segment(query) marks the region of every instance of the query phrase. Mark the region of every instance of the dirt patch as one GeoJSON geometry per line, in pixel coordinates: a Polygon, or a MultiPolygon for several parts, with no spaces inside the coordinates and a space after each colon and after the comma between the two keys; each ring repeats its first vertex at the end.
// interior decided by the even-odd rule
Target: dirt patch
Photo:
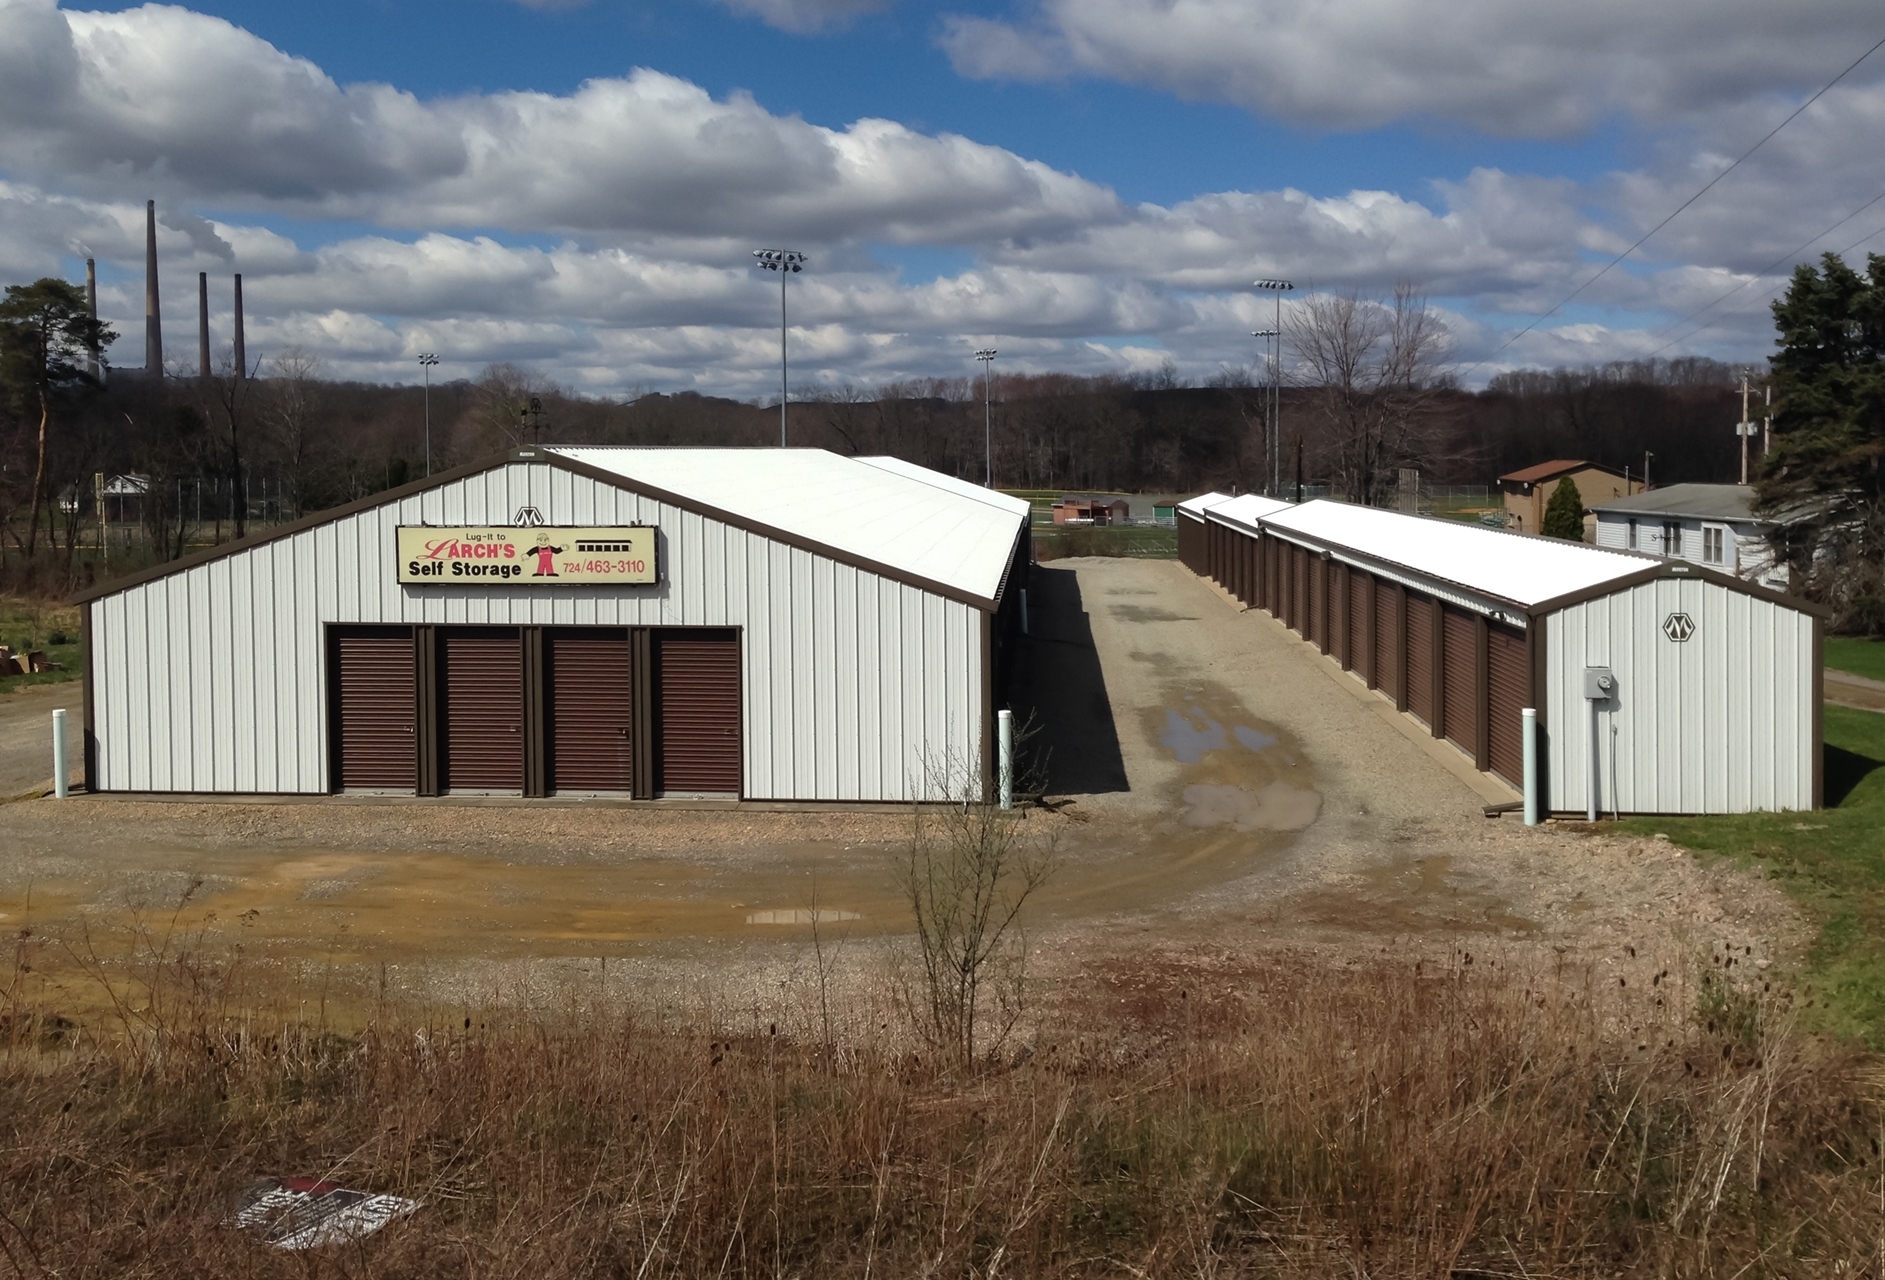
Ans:
{"type": "MultiPolygon", "coordinates": [[[[1122,560],[1071,561],[1039,572],[1035,642],[1023,651],[1045,691],[1041,709],[1062,730],[1048,772],[1092,783],[1053,791],[1054,811],[1029,814],[1030,832],[1057,845],[1062,868],[1038,899],[1028,927],[1043,975],[1076,986],[1109,965],[1295,949],[1331,964],[1379,948],[1503,947],[1537,958],[1679,957],[1733,944],[1754,964],[1793,955],[1806,932],[1782,894],[1754,874],[1703,866],[1669,844],[1483,818],[1480,799],[1424,745],[1395,730],[1348,677],[1266,617],[1246,612],[1172,562],[1122,560]]],[[[889,941],[908,929],[888,856],[911,828],[908,810],[779,812],[443,802],[193,802],[81,797],[0,807],[0,918],[59,935],[112,939],[167,929],[290,963],[385,965],[434,991],[538,990],[594,972],[653,991],[710,984],[728,1001],[802,984],[814,927],[842,946],[857,983],[881,983],[889,941]]]]}

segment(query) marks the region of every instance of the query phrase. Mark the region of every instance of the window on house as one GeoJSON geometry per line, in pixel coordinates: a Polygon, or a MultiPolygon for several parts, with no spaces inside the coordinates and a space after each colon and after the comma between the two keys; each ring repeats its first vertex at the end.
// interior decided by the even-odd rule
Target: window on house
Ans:
{"type": "Polygon", "coordinates": [[[1634,550],[1639,548],[1638,522],[1634,519],[1628,519],[1626,529],[1626,548],[1634,550]]]}
{"type": "Polygon", "coordinates": [[[1682,543],[1682,530],[1680,524],[1671,522],[1662,525],[1663,537],[1663,555],[1668,556],[1681,556],[1683,552],[1682,543]]]}
{"type": "Polygon", "coordinates": [[[1718,527],[1704,527],[1702,532],[1703,544],[1703,562],[1710,564],[1722,564],[1724,559],[1724,549],[1723,530],[1718,527]]]}

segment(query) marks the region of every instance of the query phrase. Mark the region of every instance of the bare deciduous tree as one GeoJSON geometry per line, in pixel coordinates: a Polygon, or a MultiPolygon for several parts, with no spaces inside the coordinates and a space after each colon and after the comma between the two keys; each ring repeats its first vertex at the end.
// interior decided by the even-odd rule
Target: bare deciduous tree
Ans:
{"type": "Polygon", "coordinates": [[[923,1007],[917,1012],[938,1046],[971,1066],[979,1053],[998,1050],[1021,1012],[1026,949],[1017,923],[1023,906],[1053,872],[1055,860],[1053,845],[1025,830],[1020,814],[987,802],[968,801],[918,809],[910,841],[900,851],[894,869],[901,891],[912,907],[923,974],[923,1007]]]}
{"type": "Polygon", "coordinates": [[[308,476],[322,408],[325,384],[320,380],[321,361],[298,346],[291,346],[268,364],[269,376],[263,387],[262,415],[287,489],[291,516],[298,516],[304,513],[308,476]]]}
{"type": "Polygon", "coordinates": [[[1307,404],[1319,429],[1332,480],[1351,500],[1376,506],[1385,501],[1399,467],[1418,465],[1432,449],[1439,398],[1451,388],[1447,372],[1449,337],[1443,323],[1413,287],[1401,284],[1388,302],[1367,298],[1357,292],[1309,294],[1284,314],[1284,341],[1296,364],[1294,380],[1308,388],[1307,404]]]}

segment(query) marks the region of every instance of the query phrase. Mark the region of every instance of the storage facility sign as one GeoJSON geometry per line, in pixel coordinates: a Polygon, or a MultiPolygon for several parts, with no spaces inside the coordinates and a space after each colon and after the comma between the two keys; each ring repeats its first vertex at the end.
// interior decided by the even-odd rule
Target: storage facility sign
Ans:
{"type": "Polygon", "coordinates": [[[658,581],[653,527],[578,528],[537,525],[533,527],[401,527],[397,529],[398,582],[413,585],[642,585],[658,581]]]}

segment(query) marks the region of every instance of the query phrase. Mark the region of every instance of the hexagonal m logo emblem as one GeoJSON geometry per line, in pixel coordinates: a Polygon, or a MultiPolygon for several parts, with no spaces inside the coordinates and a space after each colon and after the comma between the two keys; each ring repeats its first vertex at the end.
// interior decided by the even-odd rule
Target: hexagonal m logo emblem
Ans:
{"type": "Polygon", "coordinates": [[[1662,626],[1663,633],[1672,641],[1678,643],[1686,642],[1694,633],[1695,625],[1690,616],[1684,612],[1674,612],[1667,617],[1662,626]]]}

